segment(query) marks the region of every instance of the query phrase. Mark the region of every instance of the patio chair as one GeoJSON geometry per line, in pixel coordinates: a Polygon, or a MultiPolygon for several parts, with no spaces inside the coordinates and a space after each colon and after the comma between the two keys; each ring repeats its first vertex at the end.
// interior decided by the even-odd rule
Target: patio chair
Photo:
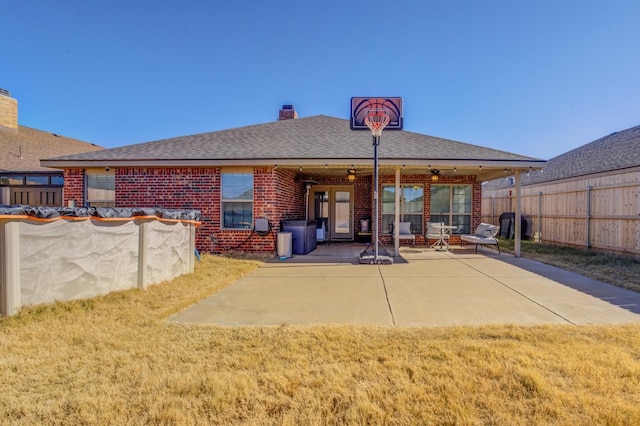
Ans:
{"type": "Polygon", "coordinates": [[[475,251],[477,254],[478,245],[496,245],[498,249],[499,253],[501,253],[498,241],[496,237],[500,228],[495,225],[484,223],[480,223],[474,232],[474,234],[468,235],[461,235],[461,245],[462,241],[469,242],[475,244],[475,251]]]}
{"type": "Polygon", "coordinates": [[[449,232],[444,232],[443,228],[440,227],[445,224],[442,222],[426,222],[426,232],[425,236],[426,240],[436,240],[430,247],[431,248],[442,244],[445,240],[449,240],[450,236],[449,232]]]}
{"type": "MultiPolygon", "coordinates": [[[[413,234],[413,227],[411,222],[399,222],[399,241],[402,242],[402,240],[410,240],[412,244],[412,247],[415,247],[415,234],[413,234]]],[[[391,224],[391,234],[395,245],[395,239],[394,224],[391,224]]]]}

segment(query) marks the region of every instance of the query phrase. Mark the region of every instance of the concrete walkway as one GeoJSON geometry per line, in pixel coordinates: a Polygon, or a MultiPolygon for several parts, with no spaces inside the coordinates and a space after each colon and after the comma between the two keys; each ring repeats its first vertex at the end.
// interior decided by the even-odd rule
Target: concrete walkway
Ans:
{"type": "Polygon", "coordinates": [[[327,324],[342,324],[405,327],[499,324],[609,324],[640,323],[640,294],[533,261],[483,250],[477,255],[471,250],[455,249],[453,253],[432,251],[425,248],[403,249],[392,265],[363,265],[356,263],[361,246],[345,246],[340,250],[320,250],[316,253],[268,263],[205,300],[171,317],[168,321],[233,326],[261,326],[327,324]]]}

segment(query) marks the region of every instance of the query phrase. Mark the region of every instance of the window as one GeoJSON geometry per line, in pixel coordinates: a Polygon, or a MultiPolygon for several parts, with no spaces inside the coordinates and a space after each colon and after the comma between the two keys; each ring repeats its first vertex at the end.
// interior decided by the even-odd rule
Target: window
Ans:
{"type": "Polygon", "coordinates": [[[25,178],[24,176],[12,175],[4,175],[0,177],[0,183],[3,185],[9,185],[13,186],[18,185],[24,185],[25,178]]]}
{"type": "Polygon", "coordinates": [[[472,189],[472,185],[432,185],[430,198],[431,206],[431,222],[443,222],[447,225],[452,225],[458,227],[451,232],[454,234],[469,234],[471,229],[472,189]]]}
{"type": "Polygon", "coordinates": [[[86,174],[86,205],[96,207],[115,207],[115,174],[86,174]]]}
{"type": "Polygon", "coordinates": [[[222,172],[222,192],[221,197],[222,205],[221,209],[223,218],[222,228],[243,229],[252,229],[253,217],[253,174],[249,173],[228,173],[222,172]]]}
{"type": "Polygon", "coordinates": [[[29,185],[36,185],[40,186],[49,185],[49,176],[35,175],[29,175],[27,176],[26,177],[26,184],[29,185]]]}
{"type": "MultiPolygon", "coordinates": [[[[423,228],[424,194],[422,185],[400,185],[400,221],[412,223],[413,233],[421,234],[423,228]]],[[[391,233],[391,225],[394,221],[395,217],[395,186],[382,186],[382,233],[391,233]]]]}
{"type": "Polygon", "coordinates": [[[29,175],[0,175],[0,185],[13,186],[63,186],[63,178],[62,174],[33,174],[29,175]]]}

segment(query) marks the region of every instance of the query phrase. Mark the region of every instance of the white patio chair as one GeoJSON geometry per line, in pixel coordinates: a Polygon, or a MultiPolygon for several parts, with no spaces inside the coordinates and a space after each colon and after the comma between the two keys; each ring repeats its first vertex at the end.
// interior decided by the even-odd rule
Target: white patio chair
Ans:
{"type": "MultiPolygon", "coordinates": [[[[413,228],[411,222],[399,222],[399,241],[406,240],[410,240],[412,244],[412,247],[415,247],[415,234],[413,234],[413,228]]],[[[391,229],[392,239],[395,239],[395,235],[394,228],[393,224],[391,224],[391,229]]]]}

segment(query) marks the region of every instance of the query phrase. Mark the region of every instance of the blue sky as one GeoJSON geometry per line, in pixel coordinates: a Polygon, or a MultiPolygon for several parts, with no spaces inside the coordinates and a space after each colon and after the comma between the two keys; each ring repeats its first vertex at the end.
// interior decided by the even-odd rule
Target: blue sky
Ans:
{"type": "Polygon", "coordinates": [[[611,133],[640,124],[640,4],[637,0],[435,1],[339,1],[309,2],[301,0],[255,1],[244,0],[222,1],[113,0],[101,2],[61,0],[3,2],[0,30],[0,85],[19,101],[20,124],[111,147],[274,121],[282,104],[293,104],[301,117],[323,114],[347,119],[352,96],[401,96],[404,100],[404,123],[407,130],[547,159],[611,133]]]}

